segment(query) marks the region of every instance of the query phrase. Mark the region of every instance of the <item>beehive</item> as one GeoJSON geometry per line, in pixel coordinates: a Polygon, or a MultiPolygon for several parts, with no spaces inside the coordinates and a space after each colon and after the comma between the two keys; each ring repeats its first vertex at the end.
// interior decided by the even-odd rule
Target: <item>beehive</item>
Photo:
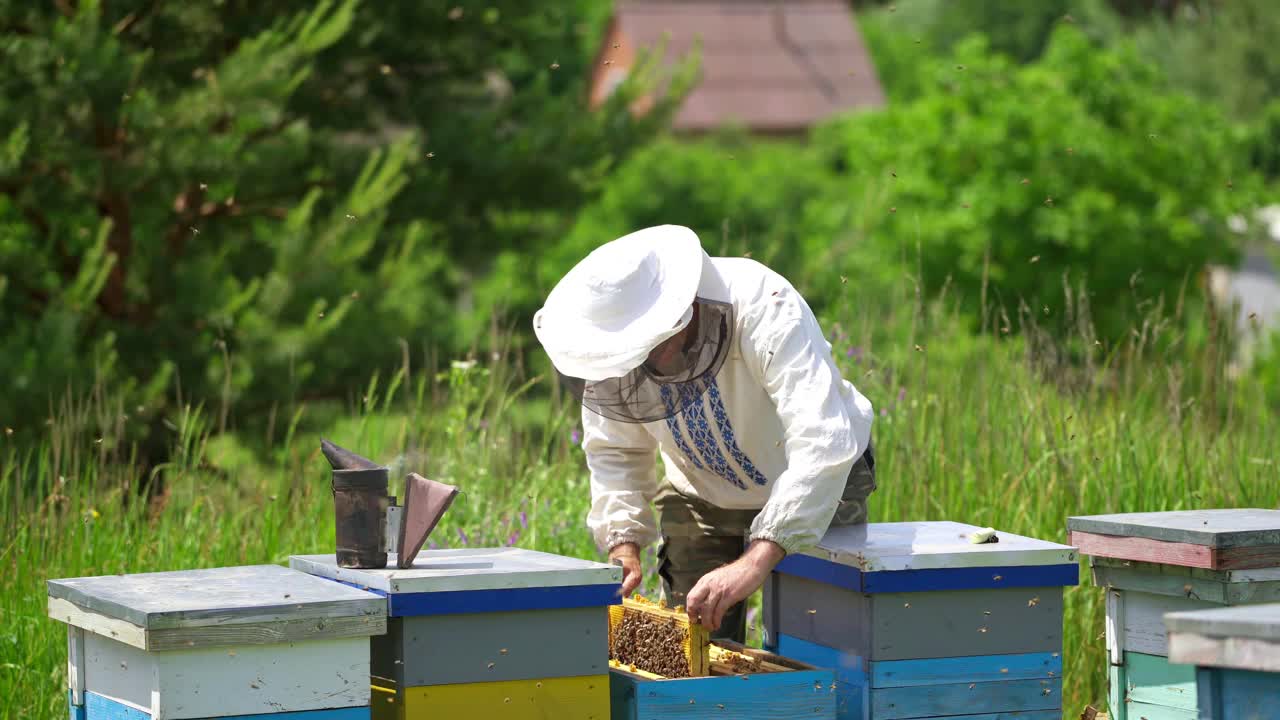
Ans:
{"type": "Polygon", "coordinates": [[[370,705],[368,638],[386,632],[385,600],[375,594],[330,583],[277,565],[256,566],[48,580],[48,615],[67,625],[70,718],[84,720],[179,720],[187,718],[286,718],[290,720],[368,720],[370,705]]]}
{"type": "Polygon", "coordinates": [[[959,716],[980,712],[1031,720],[1061,720],[1063,588],[1078,583],[1079,567],[1074,547],[998,532],[994,543],[974,544],[969,537],[983,529],[955,522],[872,523],[831,529],[814,550],[785,557],[766,584],[763,605],[767,647],[783,655],[837,671],[838,717],[861,720],[959,716]]]}
{"type": "Polygon", "coordinates": [[[745,718],[766,717],[781,720],[804,718],[830,719],[835,717],[835,672],[831,669],[822,669],[774,654],[725,641],[709,641],[706,628],[691,623],[681,610],[664,608],[640,599],[628,601],[611,609],[611,654],[610,663],[611,715],[614,720],[643,720],[659,717],[669,720],[702,720],[708,718],[745,718]],[[638,647],[633,641],[627,652],[619,653],[619,641],[634,640],[617,635],[628,622],[661,631],[649,639],[656,643],[665,641],[665,647],[638,647]],[[658,668],[673,668],[673,675],[651,671],[658,668]]]}
{"type": "Polygon", "coordinates": [[[1194,667],[1169,661],[1167,634],[1163,616],[1167,613],[1280,601],[1280,511],[1249,509],[1138,513],[1072,517],[1068,521],[1072,544],[1089,557],[1093,583],[1106,590],[1106,630],[1109,664],[1109,703],[1114,720],[1194,717],[1198,702],[1194,667]]]}
{"type": "Polygon", "coordinates": [[[398,569],[393,558],[386,569],[350,569],[337,567],[334,555],[293,556],[290,567],[386,596],[389,616],[387,634],[370,640],[374,719],[412,720],[443,717],[499,717],[505,719],[560,717],[602,720],[609,715],[608,645],[608,606],[619,601],[621,567],[515,548],[430,550],[419,554],[410,568],[398,569]]]}
{"type": "Polygon", "coordinates": [[[1194,667],[1199,720],[1280,720],[1280,603],[1170,613],[1165,615],[1171,663],[1194,667]]]}

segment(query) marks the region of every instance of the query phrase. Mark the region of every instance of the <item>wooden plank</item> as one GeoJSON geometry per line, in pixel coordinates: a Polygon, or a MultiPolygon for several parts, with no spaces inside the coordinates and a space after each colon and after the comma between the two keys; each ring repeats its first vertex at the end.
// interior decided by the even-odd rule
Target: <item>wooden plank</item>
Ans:
{"type": "MultiPolygon", "coordinates": [[[[369,708],[342,708],[295,712],[270,713],[266,714],[223,716],[210,720],[370,720],[369,708]]],[[[138,709],[93,693],[88,693],[89,705],[82,710],[81,720],[153,720],[151,715],[138,709]]]]}
{"type": "Polygon", "coordinates": [[[1197,712],[1147,703],[1131,701],[1126,703],[1127,720],[1198,720],[1197,712]]]}
{"type": "Polygon", "coordinates": [[[1127,720],[1128,704],[1125,700],[1126,674],[1124,666],[1113,664],[1108,666],[1108,706],[1109,720],[1127,720]]]}
{"type": "MultiPolygon", "coordinates": [[[[1186,597],[1224,605],[1256,604],[1280,601],[1280,580],[1222,582],[1208,578],[1180,575],[1173,572],[1146,572],[1117,567],[1096,566],[1091,569],[1093,584],[1100,587],[1137,591],[1175,597],[1186,597]]],[[[1170,570],[1201,570],[1197,569],[1166,565],[1161,567],[1170,570]]],[[[1220,572],[1227,574],[1235,571],[1205,571],[1209,573],[1220,572]]]]}
{"type": "Polygon", "coordinates": [[[1061,709],[1061,681],[1056,679],[1004,681],[873,689],[871,693],[872,716],[878,720],[894,720],[940,716],[960,708],[998,709],[1003,712],[1061,709]]]}
{"type": "Polygon", "coordinates": [[[1225,569],[1252,569],[1273,568],[1280,565],[1280,545],[1273,545],[1264,547],[1236,547],[1217,550],[1215,567],[1225,569]]]}
{"type": "Polygon", "coordinates": [[[861,657],[829,647],[785,635],[779,635],[777,653],[805,662],[817,668],[834,670],[836,682],[836,717],[842,720],[864,720],[869,717],[869,677],[867,664],[861,657]]]}
{"type": "Polygon", "coordinates": [[[1163,616],[1167,613],[1216,607],[1215,604],[1189,598],[1182,598],[1128,591],[1116,591],[1124,593],[1123,608],[1124,612],[1122,650],[1160,656],[1168,656],[1167,631],[1163,616]]]}
{"type": "Polygon", "coordinates": [[[1048,680],[1062,677],[1062,659],[1060,653],[1027,653],[1021,654],[870,662],[871,687],[880,688],[1040,679],[1048,680]]]}
{"type": "Polygon", "coordinates": [[[977,526],[947,521],[924,521],[920,522],[870,523],[829,529],[817,546],[802,554],[855,568],[864,572],[978,567],[1070,564],[1076,562],[1077,550],[1069,546],[1003,532],[998,533],[999,543],[973,544],[967,540],[969,534],[982,529],[977,526]]]}
{"type": "Polygon", "coordinates": [[[1062,720],[1063,716],[1060,708],[1029,711],[1013,711],[975,714],[936,716],[927,720],[1062,720]]]}
{"type": "Polygon", "coordinates": [[[1131,701],[1176,708],[1192,711],[1196,710],[1196,691],[1195,666],[1168,662],[1168,658],[1127,651],[1124,656],[1126,671],[1125,693],[1131,701]]]}
{"type": "Polygon", "coordinates": [[[352,707],[367,707],[370,701],[368,640],[363,638],[337,639],[297,644],[198,649],[154,654],[88,633],[85,639],[86,691],[138,708],[149,708],[157,720],[175,720],[352,707]]]}
{"type": "Polygon", "coordinates": [[[154,629],[222,625],[238,622],[259,624],[308,618],[327,618],[380,615],[385,613],[385,601],[374,594],[325,582],[301,572],[275,565],[250,566],[50,580],[47,584],[49,597],[66,600],[86,610],[131,623],[145,629],[154,629]]]}
{"type": "Polygon", "coordinates": [[[1280,720],[1280,673],[1268,673],[1216,668],[1199,670],[1200,690],[1206,697],[1202,697],[1200,708],[1200,719],[1205,720],[1280,720]]]}
{"type": "Polygon", "coordinates": [[[52,597],[47,599],[47,612],[49,617],[72,626],[81,628],[92,634],[98,635],[145,650],[146,642],[144,629],[127,621],[103,615],[77,606],[66,600],[52,597]]]}
{"type": "Polygon", "coordinates": [[[1196,578],[1223,583],[1260,583],[1280,580],[1280,566],[1264,568],[1238,569],[1219,569],[1197,568],[1139,561],[1101,556],[1090,556],[1089,561],[1090,568],[1112,568],[1123,569],[1145,574],[1154,574],[1196,578]]]}
{"type": "Polygon", "coordinates": [[[1205,636],[1250,638],[1272,641],[1280,641],[1280,603],[1249,605],[1175,613],[1164,619],[1171,630],[1196,633],[1205,636]]]}
{"type": "Polygon", "coordinates": [[[1111,557],[1206,568],[1216,568],[1215,549],[1201,545],[1178,543],[1144,538],[1103,535],[1072,531],[1071,541],[1083,555],[1101,555],[1111,557]]]}
{"type": "Polygon", "coordinates": [[[68,658],[67,667],[69,691],[72,706],[82,706],[84,702],[83,694],[85,685],[84,650],[84,629],[68,624],[68,658]]]}
{"type": "Polygon", "coordinates": [[[313,575],[346,582],[358,587],[380,590],[389,595],[404,593],[430,593],[521,588],[540,588],[599,584],[616,585],[621,583],[621,568],[607,564],[517,548],[465,548],[430,550],[420,553],[411,568],[403,569],[396,568],[392,557],[387,568],[373,569],[351,569],[338,567],[333,554],[290,556],[290,567],[313,575]]]}
{"type": "Polygon", "coordinates": [[[83,702],[78,703],[73,700],[70,690],[68,693],[68,716],[69,720],[86,720],[86,711],[83,702]]]}
{"type": "Polygon", "coordinates": [[[398,657],[405,687],[577,676],[602,675],[608,671],[608,616],[605,608],[594,608],[463,615],[406,617],[399,624],[403,654],[398,657]]]}
{"type": "Polygon", "coordinates": [[[1109,590],[1105,593],[1106,602],[1105,633],[1110,663],[1114,665],[1123,664],[1124,639],[1125,635],[1124,620],[1124,592],[1109,590]]]}
{"type": "Polygon", "coordinates": [[[389,594],[389,614],[394,617],[508,612],[526,610],[548,610],[578,608],[602,608],[618,602],[621,584],[597,584],[574,586],[526,587],[508,589],[389,594]]]}
{"type": "Polygon", "coordinates": [[[1212,548],[1271,546],[1280,545],[1280,510],[1249,508],[1130,513],[1069,517],[1068,530],[1101,535],[1121,536],[1199,545],[1212,548]]]}
{"type": "Polygon", "coordinates": [[[1170,658],[1178,662],[1194,665],[1280,673],[1280,642],[1250,638],[1219,638],[1204,636],[1193,633],[1175,631],[1170,634],[1169,642],[1170,658]]]}
{"type": "Polygon", "coordinates": [[[387,617],[380,615],[369,616],[326,618],[308,618],[259,624],[234,624],[222,626],[207,626],[185,627],[150,631],[146,640],[150,651],[167,651],[206,647],[233,647],[249,645],[266,645],[354,637],[364,638],[385,633],[387,617]]]}
{"type": "MultiPolygon", "coordinates": [[[[614,692],[613,696],[634,700],[634,717],[640,718],[700,720],[706,718],[761,718],[766,719],[805,718],[836,719],[836,692],[833,672],[829,670],[816,670],[648,681],[617,670],[611,672],[610,682],[632,687],[630,692],[614,692]]],[[[619,716],[633,715],[624,707],[619,716]]]]}
{"type": "Polygon", "coordinates": [[[772,635],[788,635],[794,638],[849,651],[864,658],[868,655],[871,642],[871,596],[847,591],[806,578],[783,575],[775,588],[776,611],[765,610],[766,622],[776,613],[778,626],[770,630],[772,635]]]}
{"type": "Polygon", "coordinates": [[[580,718],[584,720],[607,720],[610,716],[610,679],[608,675],[593,676],[417,687],[404,689],[404,720],[436,720],[440,718],[501,718],[505,720],[544,720],[548,718],[580,718]]]}
{"type": "MultiPolygon", "coordinates": [[[[980,590],[928,593],[892,593],[872,596],[871,643],[864,655],[872,661],[954,657],[1045,652],[1061,652],[1063,625],[1063,591],[1061,587],[1000,590],[980,590]]],[[[823,641],[820,636],[807,638],[840,646],[837,639],[823,641]]]]}

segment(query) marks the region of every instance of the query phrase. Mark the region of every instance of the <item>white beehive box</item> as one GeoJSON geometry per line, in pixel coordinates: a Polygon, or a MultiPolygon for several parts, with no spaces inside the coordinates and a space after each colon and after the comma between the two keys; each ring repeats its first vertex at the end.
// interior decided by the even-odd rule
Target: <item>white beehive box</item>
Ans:
{"type": "Polygon", "coordinates": [[[368,637],[386,632],[386,600],[379,595],[332,583],[278,565],[254,566],[48,580],[48,615],[68,626],[68,663],[71,717],[171,720],[261,715],[264,719],[286,713],[291,720],[367,720],[370,700],[368,637]]]}

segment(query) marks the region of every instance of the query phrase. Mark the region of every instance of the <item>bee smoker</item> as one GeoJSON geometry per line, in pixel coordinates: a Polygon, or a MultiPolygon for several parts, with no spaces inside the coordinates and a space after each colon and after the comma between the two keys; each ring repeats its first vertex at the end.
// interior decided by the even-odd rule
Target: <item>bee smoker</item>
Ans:
{"type": "Polygon", "coordinates": [[[389,469],[322,439],[320,448],[331,464],[335,514],[336,561],[339,567],[365,569],[386,568],[390,553],[396,554],[396,567],[410,568],[431,533],[458,493],[456,487],[430,480],[411,472],[406,479],[404,506],[396,505],[396,497],[388,495],[389,469]]]}

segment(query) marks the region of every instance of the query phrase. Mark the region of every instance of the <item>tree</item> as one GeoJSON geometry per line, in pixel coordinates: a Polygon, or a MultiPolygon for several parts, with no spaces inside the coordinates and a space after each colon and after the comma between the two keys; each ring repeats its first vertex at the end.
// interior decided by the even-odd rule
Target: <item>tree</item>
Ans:
{"type": "Polygon", "coordinates": [[[36,433],[62,391],[108,388],[138,435],[154,428],[175,396],[218,404],[222,422],[304,398],[341,398],[374,372],[433,346],[447,350],[457,343],[456,294],[498,248],[531,246],[555,231],[564,216],[598,192],[604,171],[663,126],[674,100],[641,117],[622,111],[643,87],[643,77],[623,85],[604,113],[584,113],[585,68],[605,1],[531,5],[523,2],[360,3],[355,0],[189,3],[0,0],[0,85],[11,100],[0,111],[0,370],[10,383],[0,400],[0,423],[36,433]]]}

